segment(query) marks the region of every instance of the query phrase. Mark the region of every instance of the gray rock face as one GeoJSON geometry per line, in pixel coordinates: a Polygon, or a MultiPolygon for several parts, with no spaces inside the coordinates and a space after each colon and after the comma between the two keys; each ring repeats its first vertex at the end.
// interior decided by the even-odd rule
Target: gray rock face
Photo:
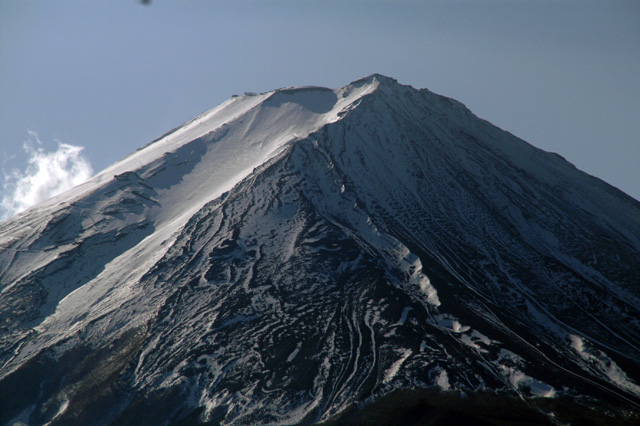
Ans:
{"type": "Polygon", "coordinates": [[[0,235],[0,424],[60,425],[287,424],[323,422],[357,402],[370,401],[398,390],[423,389],[461,393],[490,390],[527,399],[568,397],[638,411],[640,396],[640,203],[609,185],[578,170],[557,155],[543,152],[478,118],[457,102],[376,74],[339,89],[293,88],[233,99],[151,143],[77,189],[2,224],[0,235]]]}

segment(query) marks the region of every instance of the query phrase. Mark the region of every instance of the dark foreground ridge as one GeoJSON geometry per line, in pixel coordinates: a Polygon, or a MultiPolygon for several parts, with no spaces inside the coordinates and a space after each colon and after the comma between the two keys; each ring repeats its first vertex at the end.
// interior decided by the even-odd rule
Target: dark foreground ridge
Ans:
{"type": "Polygon", "coordinates": [[[589,406],[595,401],[586,401],[579,403],[573,398],[561,397],[554,399],[539,399],[526,401],[512,396],[487,392],[464,394],[449,392],[437,392],[426,390],[412,390],[395,392],[369,404],[351,408],[335,418],[323,423],[322,426],[393,426],[397,425],[410,426],[439,426],[462,425],[487,426],[551,426],[559,424],[579,426],[635,426],[640,424],[640,416],[636,414],[621,417],[611,412],[607,413],[589,406]]]}
{"type": "Polygon", "coordinates": [[[3,223],[0,232],[0,424],[64,426],[279,425],[312,424],[499,425],[637,425],[640,406],[640,203],[600,180],[582,172],[556,154],[544,152],[476,117],[459,102],[375,74],[338,89],[303,87],[235,97],[160,137],[75,189],[3,223]]]}

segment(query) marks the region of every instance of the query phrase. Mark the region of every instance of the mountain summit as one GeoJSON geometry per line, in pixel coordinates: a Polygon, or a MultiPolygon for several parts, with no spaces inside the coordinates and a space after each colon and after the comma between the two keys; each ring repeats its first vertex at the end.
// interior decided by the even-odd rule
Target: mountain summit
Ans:
{"type": "MultiPolygon", "coordinates": [[[[410,392],[469,401],[486,396],[521,402],[540,417],[540,424],[568,423],[555,408],[575,405],[618,420],[637,414],[640,402],[640,203],[605,183],[576,169],[561,157],[540,150],[478,118],[457,101],[405,85],[385,76],[371,75],[341,88],[301,87],[236,96],[144,146],[80,186],[4,222],[0,231],[0,423],[39,425],[251,425],[350,422],[363,411],[410,392]]],[[[439,415],[428,398],[420,415],[439,415]]]]}

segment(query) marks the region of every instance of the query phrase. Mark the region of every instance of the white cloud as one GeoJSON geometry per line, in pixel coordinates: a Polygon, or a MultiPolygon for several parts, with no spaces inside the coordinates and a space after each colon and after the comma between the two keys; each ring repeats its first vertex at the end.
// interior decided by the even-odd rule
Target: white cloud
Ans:
{"type": "Polygon", "coordinates": [[[26,167],[23,171],[17,169],[4,174],[3,193],[0,202],[0,220],[6,219],[30,207],[82,183],[92,176],[93,172],[90,162],[82,154],[83,147],[66,144],[58,141],[57,151],[46,151],[36,132],[28,131],[31,139],[23,144],[23,149],[29,158],[26,167]]]}

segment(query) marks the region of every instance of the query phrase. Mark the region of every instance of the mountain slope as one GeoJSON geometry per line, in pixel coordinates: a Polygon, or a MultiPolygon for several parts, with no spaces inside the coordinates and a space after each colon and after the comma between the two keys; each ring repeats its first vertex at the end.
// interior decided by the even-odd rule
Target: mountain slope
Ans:
{"type": "Polygon", "coordinates": [[[479,119],[455,101],[374,74],[340,89],[294,88],[234,98],[156,140],[79,187],[3,224],[0,234],[0,314],[2,338],[0,361],[0,422],[38,424],[287,424],[325,421],[356,402],[374,399],[400,389],[435,389],[459,392],[491,390],[529,400],[562,396],[637,411],[640,401],[640,290],[640,203],[603,182],[579,171],[556,154],[545,153],[479,119]]]}

